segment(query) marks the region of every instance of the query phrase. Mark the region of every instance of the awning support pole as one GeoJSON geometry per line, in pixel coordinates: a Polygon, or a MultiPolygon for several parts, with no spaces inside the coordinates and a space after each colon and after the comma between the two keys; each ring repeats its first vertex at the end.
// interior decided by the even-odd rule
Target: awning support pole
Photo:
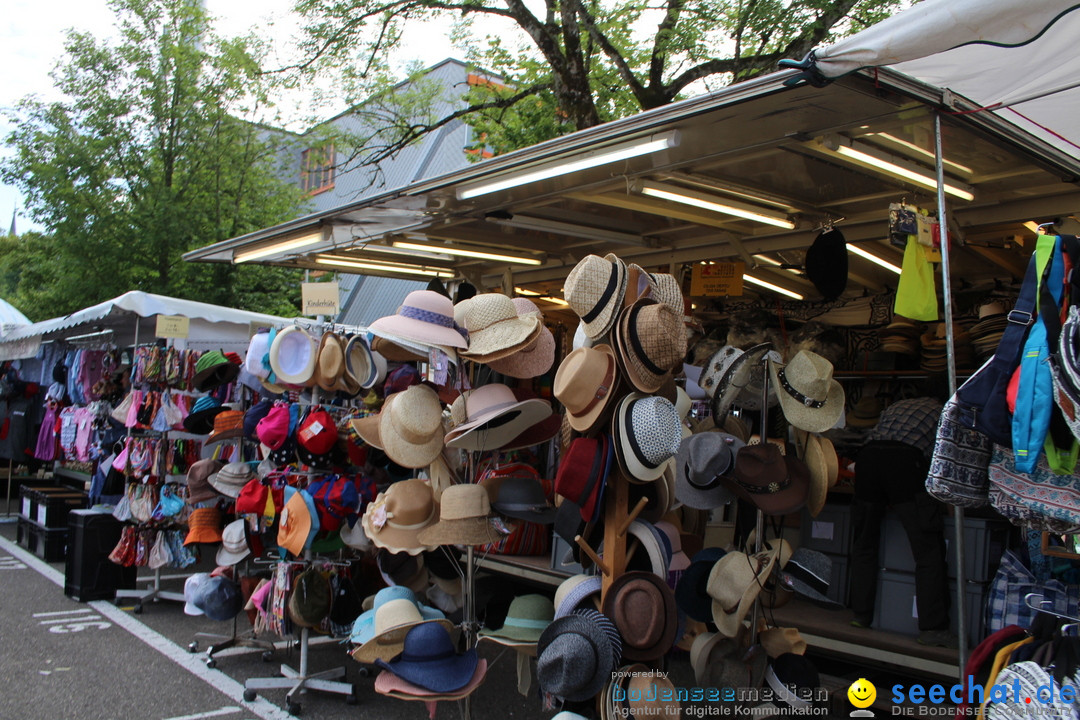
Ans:
{"type": "MultiPolygon", "coordinates": [[[[950,252],[945,200],[941,114],[935,111],[934,124],[939,235],[942,259],[941,268],[943,291],[944,314],[946,329],[948,381],[950,396],[957,390],[950,264],[950,252]]],[[[954,611],[957,622],[959,680],[963,686],[965,674],[964,670],[967,658],[966,589],[964,534],[964,512],[962,507],[953,506],[954,524],[953,548],[956,559],[956,600],[954,611]]]]}

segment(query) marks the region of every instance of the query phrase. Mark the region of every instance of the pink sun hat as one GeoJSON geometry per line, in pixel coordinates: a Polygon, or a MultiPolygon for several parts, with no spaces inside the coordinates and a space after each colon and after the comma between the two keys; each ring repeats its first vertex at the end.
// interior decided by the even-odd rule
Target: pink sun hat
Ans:
{"type": "Polygon", "coordinates": [[[464,349],[469,345],[463,335],[456,329],[454,321],[454,306],[450,299],[436,292],[428,290],[420,290],[409,293],[395,315],[379,318],[370,324],[369,329],[373,334],[379,335],[383,333],[425,345],[436,345],[464,349]]]}

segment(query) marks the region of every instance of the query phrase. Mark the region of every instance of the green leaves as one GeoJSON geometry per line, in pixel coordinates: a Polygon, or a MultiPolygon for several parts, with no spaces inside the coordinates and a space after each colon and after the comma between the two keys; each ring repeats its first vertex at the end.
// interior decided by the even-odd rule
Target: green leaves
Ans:
{"type": "Polygon", "coordinates": [[[213,35],[203,11],[187,0],[113,0],[119,40],[109,43],[81,33],[69,33],[65,56],[52,75],[65,100],[48,104],[28,97],[13,111],[14,130],[6,140],[14,155],[0,166],[0,176],[22,189],[31,215],[49,234],[8,239],[0,271],[0,292],[30,315],[52,317],[135,289],[293,315],[297,281],[294,272],[183,263],[180,256],[186,251],[272,225],[299,214],[304,202],[298,187],[281,179],[294,176],[278,165],[291,154],[290,135],[269,132],[253,121],[269,95],[271,78],[261,74],[257,45],[243,39],[220,40],[213,35]]]}

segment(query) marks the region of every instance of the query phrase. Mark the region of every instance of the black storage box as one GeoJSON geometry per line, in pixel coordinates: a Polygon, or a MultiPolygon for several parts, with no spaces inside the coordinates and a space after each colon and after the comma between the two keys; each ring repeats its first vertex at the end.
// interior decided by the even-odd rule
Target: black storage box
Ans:
{"type": "Polygon", "coordinates": [[[137,567],[121,567],[107,558],[119,541],[124,524],[110,513],[91,510],[73,510],[68,514],[70,539],[66,565],[65,595],[81,602],[114,598],[118,589],[132,589],[136,586],[137,567]]]}
{"type": "Polygon", "coordinates": [[[18,520],[16,542],[33,555],[48,562],[59,562],[64,560],[66,555],[68,534],[66,529],[50,529],[44,528],[20,516],[18,520]]]}

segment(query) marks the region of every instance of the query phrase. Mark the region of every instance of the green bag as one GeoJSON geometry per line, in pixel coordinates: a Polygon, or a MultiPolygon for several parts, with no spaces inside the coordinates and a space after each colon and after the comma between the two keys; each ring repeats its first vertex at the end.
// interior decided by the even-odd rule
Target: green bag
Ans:
{"type": "Polygon", "coordinates": [[[894,309],[895,313],[911,319],[926,322],[939,320],[939,316],[933,265],[926,258],[922,247],[914,236],[909,236],[905,250],[902,266],[902,272],[898,284],[894,309]]]}

